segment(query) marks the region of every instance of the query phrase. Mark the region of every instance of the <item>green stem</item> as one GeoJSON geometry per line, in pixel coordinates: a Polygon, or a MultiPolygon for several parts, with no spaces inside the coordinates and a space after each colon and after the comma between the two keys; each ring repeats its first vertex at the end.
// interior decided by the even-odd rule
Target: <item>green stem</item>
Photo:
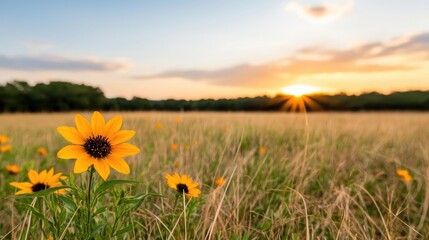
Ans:
{"type": "Polygon", "coordinates": [[[174,210],[175,210],[179,199],[179,196],[180,198],[182,194],[178,193],[176,193],[175,203],[173,209],[174,210]]]}
{"type": "Polygon", "coordinates": [[[91,193],[92,177],[94,172],[94,168],[92,165],[89,169],[89,176],[87,194],[87,228],[88,236],[91,236],[92,232],[91,223],[91,193]]]}

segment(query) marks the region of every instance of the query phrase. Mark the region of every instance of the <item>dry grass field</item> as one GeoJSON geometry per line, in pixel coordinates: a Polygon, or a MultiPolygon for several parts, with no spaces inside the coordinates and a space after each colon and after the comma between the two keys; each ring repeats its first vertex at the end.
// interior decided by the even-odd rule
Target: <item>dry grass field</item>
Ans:
{"type": "MultiPolygon", "coordinates": [[[[134,129],[137,135],[129,141],[141,149],[139,154],[126,158],[131,170],[129,175],[120,174],[113,170],[108,178],[135,180],[136,184],[114,186],[94,205],[94,209],[103,209],[93,219],[95,236],[81,236],[78,232],[84,223],[75,218],[73,210],[85,205],[76,198],[71,197],[73,208],[54,194],[38,197],[38,201],[14,196],[16,189],[8,184],[14,181],[26,181],[28,169],[40,170],[54,168],[68,176],[65,185],[73,181],[76,186],[85,186],[88,173],[72,174],[74,160],[63,160],[56,157],[57,152],[68,144],[55,129],[60,125],[74,126],[74,113],[54,114],[0,114],[0,135],[7,135],[12,148],[10,152],[0,153],[0,239],[73,239],[77,238],[114,239],[429,239],[429,233],[429,113],[309,113],[307,126],[303,113],[177,113],[137,112],[132,113],[107,113],[103,115],[107,120],[119,114],[125,119],[122,129],[134,129]],[[200,184],[201,194],[198,198],[176,198],[175,192],[167,186],[164,175],[176,172],[187,175],[200,184]],[[148,193],[134,208],[121,212],[122,220],[116,221],[120,204],[105,209],[101,208],[104,204],[112,203],[121,198],[148,193]],[[38,213],[55,223],[56,211],[64,219],[53,233],[38,213]],[[22,168],[19,174],[11,175],[4,168],[6,164],[15,164],[22,168]],[[398,169],[408,170],[412,179],[407,181],[396,174],[398,169]],[[39,156],[36,150],[41,147],[47,148],[48,156],[39,156]],[[213,181],[222,176],[226,181],[220,187],[213,181]],[[102,224],[113,219],[114,227],[102,224]],[[34,209],[30,212],[25,206],[32,205],[34,209]]],[[[95,174],[95,184],[100,184],[104,181],[95,174]]],[[[87,119],[93,113],[82,113],[87,119]]]]}

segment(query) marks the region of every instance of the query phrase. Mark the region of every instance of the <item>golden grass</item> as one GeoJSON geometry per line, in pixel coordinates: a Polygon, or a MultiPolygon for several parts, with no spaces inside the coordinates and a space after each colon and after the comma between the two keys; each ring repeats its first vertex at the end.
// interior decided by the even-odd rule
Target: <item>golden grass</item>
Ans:
{"type": "MultiPolygon", "coordinates": [[[[186,233],[188,239],[365,239],[429,239],[429,223],[427,215],[429,203],[429,113],[308,113],[309,128],[307,130],[303,114],[267,113],[178,113],[136,112],[132,113],[120,113],[124,118],[124,129],[134,129],[137,133],[131,142],[141,148],[141,153],[125,160],[130,164],[131,174],[127,176],[112,172],[112,179],[134,179],[140,182],[133,191],[137,193],[147,191],[161,194],[167,197],[149,199],[130,216],[130,221],[136,222],[133,234],[127,235],[128,239],[168,238],[183,239],[186,233]],[[177,218],[182,212],[171,213],[175,203],[174,195],[164,182],[165,172],[185,172],[201,183],[202,197],[185,203],[194,209],[191,214],[185,215],[186,226],[177,218]],[[396,175],[396,169],[408,169],[414,180],[408,183],[403,181],[396,175]],[[226,180],[222,187],[217,187],[213,180],[223,176],[226,180]],[[177,144],[177,150],[171,151],[172,144],[177,144]],[[265,152],[261,155],[259,147],[265,147],[265,152]],[[306,145],[306,130],[310,134],[306,145]],[[163,128],[155,127],[160,122],[163,128]]],[[[74,161],[58,160],[55,153],[66,143],[54,129],[59,125],[73,125],[73,113],[58,114],[0,114],[0,135],[9,135],[13,153],[2,156],[1,168],[7,163],[15,163],[27,169],[43,165],[65,173],[71,172],[74,161]],[[44,146],[48,151],[46,158],[37,155],[36,149],[44,146]]],[[[25,213],[14,210],[13,188],[8,186],[7,181],[24,181],[25,174],[23,170],[20,175],[12,177],[1,172],[0,215],[9,217],[0,219],[0,236],[4,235],[22,221],[25,213]]],[[[107,119],[119,113],[103,113],[107,119]]],[[[92,113],[83,113],[88,118],[92,113]]]]}

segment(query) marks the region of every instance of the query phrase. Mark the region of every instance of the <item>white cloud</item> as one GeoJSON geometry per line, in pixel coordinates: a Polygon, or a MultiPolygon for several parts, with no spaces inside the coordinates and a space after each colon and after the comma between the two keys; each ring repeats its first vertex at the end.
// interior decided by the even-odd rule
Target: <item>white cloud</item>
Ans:
{"type": "Polygon", "coordinates": [[[9,56],[7,55],[0,55],[0,69],[4,69],[24,71],[73,71],[96,71],[100,72],[122,70],[130,65],[123,61],[114,61],[100,60],[89,58],[72,58],[63,56],[47,55],[9,56]]]}

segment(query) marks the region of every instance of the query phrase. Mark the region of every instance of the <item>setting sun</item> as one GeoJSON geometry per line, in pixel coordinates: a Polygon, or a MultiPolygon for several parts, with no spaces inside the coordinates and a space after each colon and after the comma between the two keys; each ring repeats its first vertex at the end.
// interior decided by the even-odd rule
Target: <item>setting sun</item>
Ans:
{"type": "Polygon", "coordinates": [[[292,95],[296,97],[299,97],[303,95],[308,94],[314,93],[320,91],[320,89],[316,87],[312,86],[304,85],[293,85],[282,88],[281,91],[285,94],[292,95]]]}

